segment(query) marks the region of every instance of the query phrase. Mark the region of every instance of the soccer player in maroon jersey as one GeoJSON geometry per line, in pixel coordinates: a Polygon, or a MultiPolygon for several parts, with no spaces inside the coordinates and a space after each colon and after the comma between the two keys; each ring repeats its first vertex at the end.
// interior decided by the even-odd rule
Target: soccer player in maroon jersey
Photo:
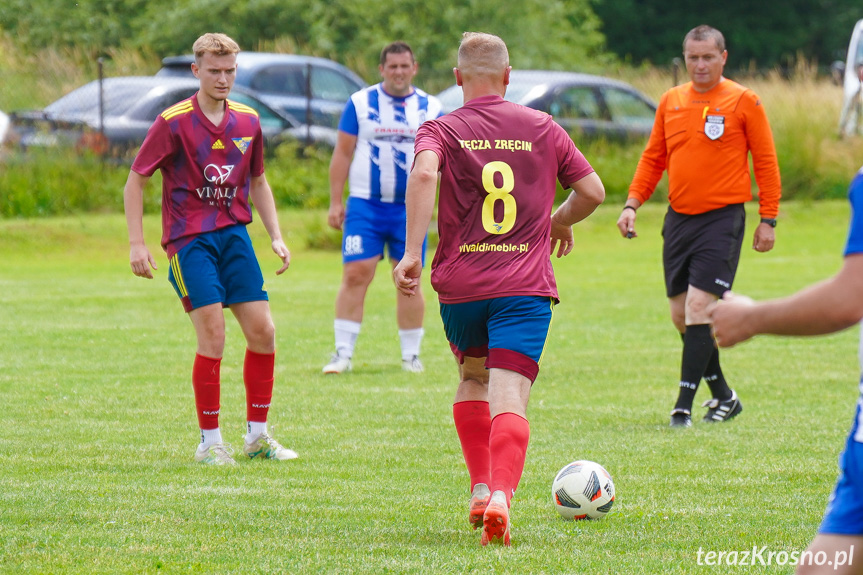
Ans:
{"type": "Polygon", "coordinates": [[[281,445],[268,434],[266,422],[272,396],[274,377],[275,333],[263,277],[245,226],[252,220],[250,197],[271,239],[271,247],[284,263],[276,273],[281,275],[290,265],[290,253],[282,238],[272,192],[264,174],[262,133],[258,115],[253,109],[227,100],[235,79],[238,45],[224,34],[204,34],[195,43],[192,70],[201,83],[198,93],[164,111],[154,122],[133,163],[123,194],[130,244],[130,263],[134,275],[152,279],[157,265],[143,238],[143,189],[157,169],[162,173],[162,245],[170,260],[169,278],[190,318],[197,336],[197,350],[191,375],[201,438],[194,460],[207,464],[235,464],[230,445],[223,442],[219,425],[220,397],[220,365],[225,343],[224,307],[230,308],[241,327],[247,343],[243,372],[247,404],[247,431],[244,443],[244,455],[278,460],[295,459],[297,454],[281,445]]]}
{"type": "Polygon", "coordinates": [[[566,133],[549,115],[503,100],[511,69],[505,43],[494,35],[465,32],[460,45],[455,76],[464,93],[464,106],[448,115],[423,124],[417,133],[414,165],[407,187],[407,239],[405,255],[393,271],[397,286],[406,296],[416,293],[422,268],[421,247],[433,213],[437,184],[440,175],[438,214],[439,243],[431,267],[431,284],[438,294],[445,333],[458,363],[460,379],[453,407],[454,420],[471,482],[469,521],[476,528],[483,526],[481,542],[510,544],[509,506],[523,470],[530,433],[526,410],[558,295],[549,254],[568,255],[574,246],[571,226],[589,216],[606,197],[602,182],[566,133]],[[552,214],[557,182],[574,191],[552,214]]]}

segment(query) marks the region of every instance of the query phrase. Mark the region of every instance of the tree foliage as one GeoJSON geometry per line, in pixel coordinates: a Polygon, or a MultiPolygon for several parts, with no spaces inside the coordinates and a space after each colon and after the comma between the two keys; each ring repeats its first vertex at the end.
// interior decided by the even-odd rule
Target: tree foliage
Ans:
{"type": "Polygon", "coordinates": [[[116,48],[139,49],[162,56],[187,53],[197,36],[208,31],[222,31],[234,37],[245,50],[275,49],[328,57],[346,64],[371,81],[376,79],[380,49],[391,40],[405,40],[412,45],[422,66],[423,77],[449,83],[458,43],[463,30],[485,31],[500,35],[509,44],[513,65],[522,68],[545,68],[594,71],[609,60],[603,56],[600,23],[587,0],[528,0],[517,3],[499,3],[486,0],[470,0],[443,6],[419,0],[255,0],[231,3],[214,0],[94,0],[78,2],[50,0],[5,0],[0,6],[0,27],[31,50],[54,46],[77,46],[93,56],[108,55],[116,48]]]}
{"type": "Polygon", "coordinates": [[[196,37],[207,31],[222,31],[234,37],[245,50],[273,50],[311,54],[335,59],[354,69],[371,82],[377,78],[377,60],[381,47],[391,40],[406,40],[413,46],[422,66],[423,78],[444,85],[450,81],[458,39],[463,31],[474,30],[497,33],[509,44],[514,67],[597,71],[610,62],[610,54],[632,62],[665,65],[680,54],[683,34],[702,22],[721,29],[728,40],[730,69],[757,67],[763,69],[789,65],[801,57],[824,64],[842,58],[852,26],[863,14],[858,0],[731,0],[713,4],[686,0],[670,3],[665,0],[532,0],[502,3],[485,0],[469,0],[441,5],[418,0],[257,0],[229,3],[211,0],[6,0],[0,3],[0,29],[31,50],[73,47],[92,57],[111,55],[116,49],[132,49],[159,56],[187,53],[196,37]]]}
{"type": "Polygon", "coordinates": [[[754,67],[764,69],[793,65],[800,57],[825,65],[836,59],[843,59],[854,23],[863,17],[863,9],[858,0],[762,0],[756,3],[749,0],[729,0],[719,3],[708,3],[686,0],[670,3],[665,0],[591,0],[591,4],[601,21],[608,49],[620,57],[637,64],[647,62],[664,66],[681,55],[683,36],[691,29],[701,24],[708,24],[722,31],[725,36],[729,53],[728,66],[733,69],[754,67]]]}

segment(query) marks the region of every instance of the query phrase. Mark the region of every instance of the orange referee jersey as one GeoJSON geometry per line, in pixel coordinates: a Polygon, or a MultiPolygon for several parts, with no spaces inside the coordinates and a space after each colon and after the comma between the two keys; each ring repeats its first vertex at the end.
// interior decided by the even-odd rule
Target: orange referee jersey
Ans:
{"type": "Polygon", "coordinates": [[[649,141],[638,163],[628,195],[644,203],[653,193],[664,171],[669,173],[669,203],[677,213],[694,215],[753,199],[748,156],[751,151],[756,182],[758,186],[761,217],[776,218],[781,192],[781,182],[772,133],[763,106],[754,92],[724,77],[717,86],[705,93],[694,91],[691,82],[672,88],[661,97],[649,141]]]}

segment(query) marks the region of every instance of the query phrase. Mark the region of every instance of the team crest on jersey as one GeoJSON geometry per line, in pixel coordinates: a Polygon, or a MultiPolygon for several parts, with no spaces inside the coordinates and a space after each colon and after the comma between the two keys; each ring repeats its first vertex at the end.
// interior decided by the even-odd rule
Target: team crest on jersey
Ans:
{"type": "Polygon", "coordinates": [[[216,150],[220,150],[224,149],[224,145],[219,138],[213,144],[211,149],[216,150]]]}
{"type": "Polygon", "coordinates": [[[244,155],[253,139],[252,137],[244,137],[242,138],[232,138],[232,141],[241,152],[244,155]]]}
{"type": "Polygon", "coordinates": [[[724,116],[712,115],[707,115],[705,120],[704,131],[707,137],[711,140],[716,140],[721,137],[724,133],[725,128],[724,121],[725,120],[724,116]]]}

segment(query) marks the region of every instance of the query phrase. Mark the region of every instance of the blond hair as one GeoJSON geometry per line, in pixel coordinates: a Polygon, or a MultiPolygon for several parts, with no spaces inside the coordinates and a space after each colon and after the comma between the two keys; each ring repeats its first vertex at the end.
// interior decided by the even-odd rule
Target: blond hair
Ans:
{"type": "Polygon", "coordinates": [[[507,47],[501,38],[492,34],[472,32],[464,32],[458,51],[458,69],[464,77],[489,76],[502,75],[509,65],[509,59],[507,47]]]}
{"type": "Polygon", "coordinates": [[[211,53],[218,56],[229,55],[235,55],[240,52],[240,47],[235,41],[225,34],[219,33],[206,33],[198,38],[193,45],[193,49],[196,64],[199,64],[202,57],[207,53],[211,53]]]}

